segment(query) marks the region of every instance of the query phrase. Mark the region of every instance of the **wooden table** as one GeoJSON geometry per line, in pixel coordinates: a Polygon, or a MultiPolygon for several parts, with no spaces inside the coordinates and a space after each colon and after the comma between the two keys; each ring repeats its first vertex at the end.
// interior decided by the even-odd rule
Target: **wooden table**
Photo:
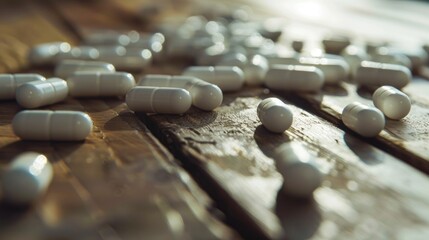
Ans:
{"type": "MultiPolygon", "coordinates": [[[[94,121],[94,132],[82,143],[21,141],[13,134],[10,123],[14,115],[22,109],[13,101],[0,102],[0,166],[5,167],[16,154],[30,150],[46,154],[54,166],[55,176],[47,194],[32,206],[18,208],[2,202],[0,206],[0,239],[276,239],[429,239],[429,120],[429,84],[424,70],[416,74],[412,83],[403,89],[411,98],[413,103],[411,114],[401,121],[387,120],[386,129],[376,138],[363,138],[347,129],[340,121],[340,114],[344,105],[354,100],[371,104],[366,90],[357,90],[355,85],[345,82],[335,87],[327,87],[317,94],[271,92],[261,87],[247,87],[236,93],[225,93],[223,105],[210,113],[193,108],[184,115],[136,114],[128,110],[122,98],[69,99],[42,109],[86,111],[94,121]],[[293,199],[281,193],[282,179],[272,158],[272,149],[287,141],[300,141],[315,155],[325,175],[322,187],[315,192],[314,198],[307,201],[293,199]],[[257,118],[255,109],[261,99],[273,96],[280,97],[291,106],[295,117],[291,128],[283,134],[271,134],[263,128],[257,118]]],[[[217,1],[123,1],[119,0],[97,1],[38,1],[22,0],[0,2],[0,73],[36,72],[49,76],[53,75],[53,68],[35,68],[28,65],[25,54],[33,45],[51,41],[66,41],[77,45],[84,35],[96,28],[131,29],[150,31],[161,21],[200,12],[208,14],[222,8],[217,1]]],[[[226,10],[247,2],[254,9],[253,18],[280,17],[285,27],[282,39],[284,43],[300,37],[308,38],[310,47],[329,31],[350,34],[358,39],[391,40],[411,45],[425,42],[429,25],[428,6],[419,2],[412,3],[375,1],[365,2],[330,0],[323,4],[319,1],[249,1],[224,2],[226,10]]],[[[177,74],[190,63],[177,59],[157,62],[141,72],[133,72],[136,77],[149,73],[177,74]]]]}

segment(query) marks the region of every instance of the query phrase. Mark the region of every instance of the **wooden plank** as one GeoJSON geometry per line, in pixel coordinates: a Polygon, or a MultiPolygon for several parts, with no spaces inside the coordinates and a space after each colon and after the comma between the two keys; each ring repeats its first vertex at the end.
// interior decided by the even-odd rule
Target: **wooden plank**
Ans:
{"type": "MultiPolygon", "coordinates": [[[[170,153],[154,138],[143,124],[126,109],[122,99],[93,99],[79,100],[69,99],[64,102],[43,108],[59,110],[79,110],[88,112],[94,122],[94,130],[86,141],[77,143],[20,141],[12,132],[11,123],[14,114],[22,109],[13,101],[0,102],[0,166],[5,167],[13,156],[28,150],[36,151],[46,154],[54,166],[54,179],[46,195],[31,207],[22,209],[11,208],[4,203],[0,203],[0,239],[142,239],[170,239],[174,238],[183,239],[191,238],[200,239],[239,239],[238,235],[218,220],[216,210],[211,211],[213,203],[177,163],[170,153]]],[[[5,12],[12,11],[23,18],[13,17],[8,25],[16,30],[10,29],[5,32],[20,40],[26,48],[36,43],[55,40],[74,41],[74,37],[69,38],[64,32],[71,32],[57,27],[63,25],[56,14],[52,14],[49,21],[43,17],[49,10],[36,3],[28,7],[12,6],[12,10],[6,6],[0,9],[5,12]],[[26,28],[35,23],[44,28],[43,34],[35,34],[31,39],[22,35],[26,28]]],[[[0,26],[7,30],[6,20],[0,18],[0,26]]],[[[52,70],[39,71],[46,76],[52,76],[52,70]]],[[[0,60],[5,60],[5,55],[0,55],[0,60]]],[[[32,72],[36,70],[27,69],[32,72]]]]}
{"type": "Polygon", "coordinates": [[[317,239],[331,238],[346,239],[361,237],[394,239],[403,234],[408,237],[425,235],[429,220],[423,213],[429,210],[428,193],[420,190],[429,186],[429,180],[426,176],[394,157],[366,143],[355,135],[342,131],[330,123],[292,105],[295,118],[292,127],[284,134],[271,134],[262,127],[256,116],[256,107],[262,98],[274,96],[259,88],[249,88],[234,94],[224,94],[225,98],[221,107],[212,112],[205,112],[195,109],[181,116],[137,114],[150,128],[154,130],[169,148],[178,155],[186,167],[201,180],[204,187],[246,238],[253,237],[275,239],[285,237],[292,239],[299,239],[310,237],[317,239]],[[311,152],[318,155],[318,161],[326,175],[323,185],[315,194],[314,201],[305,202],[293,201],[279,192],[282,180],[271,157],[273,149],[280,144],[289,141],[297,141],[304,142],[311,152]],[[377,228],[367,227],[373,225],[377,228]]]}

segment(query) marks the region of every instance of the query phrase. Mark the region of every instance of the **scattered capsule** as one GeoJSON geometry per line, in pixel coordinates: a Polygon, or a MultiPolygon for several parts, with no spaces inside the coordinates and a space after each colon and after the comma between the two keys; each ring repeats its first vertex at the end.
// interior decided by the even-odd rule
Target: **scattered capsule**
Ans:
{"type": "Polygon", "coordinates": [[[219,66],[236,66],[242,69],[244,68],[248,61],[246,55],[239,52],[229,52],[225,54],[224,54],[220,60],[216,65],[219,66]]]}
{"type": "Polygon", "coordinates": [[[24,110],[15,115],[12,122],[12,127],[15,134],[23,140],[65,141],[82,141],[91,133],[93,124],[91,118],[85,113],[77,111],[61,111],[39,110],[24,110]]]}
{"type": "Polygon", "coordinates": [[[182,74],[182,75],[187,76],[192,76],[213,84],[217,85],[221,90],[226,91],[236,91],[241,89],[244,83],[244,74],[242,70],[238,67],[222,66],[195,66],[186,68],[182,74]]]}
{"type": "Polygon", "coordinates": [[[69,90],[69,95],[75,97],[96,97],[103,96],[101,97],[116,96],[124,96],[131,88],[135,86],[135,82],[134,78],[131,73],[121,72],[107,73],[97,72],[93,73],[83,72],[78,72],[73,75],[67,79],[67,83],[69,90]]]}
{"type": "Polygon", "coordinates": [[[306,198],[311,197],[314,191],[322,184],[323,176],[316,163],[314,158],[301,143],[294,142],[290,142],[288,143],[284,143],[274,150],[274,157],[278,171],[282,175],[284,180],[282,190],[288,195],[300,198],[306,198]]]}
{"type": "Polygon", "coordinates": [[[382,86],[375,91],[373,95],[373,101],[375,106],[383,112],[385,116],[391,119],[398,120],[407,116],[410,111],[411,107],[411,102],[409,98],[406,94],[395,88],[391,86],[382,86]]]}
{"type": "Polygon", "coordinates": [[[187,90],[180,88],[158,87],[146,87],[138,86],[133,88],[127,93],[126,98],[126,102],[130,110],[138,112],[156,113],[171,114],[181,114],[186,112],[191,106],[192,102],[192,98],[190,94],[187,90]]]}
{"type": "Polygon", "coordinates": [[[38,74],[0,74],[0,100],[10,99],[14,99],[15,98],[16,90],[18,87],[25,83],[33,81],[42,81],[46,78],[38,74]]]}
{"type": "Polygon", "coordinates": [[[57,55],[60,54],[70,52],[71,48],[70,44],[66,42],[49,42],[51,43],[46,43],[34,46],[30,51],[28,57],[30,63],[34,65],[42,65],[53,64],[57,55]]]}
{"type": "Polygon", "coordinates": [[[332,36],[334,37],[329,37],[323,40],[322,41],[323,47],[324,45],[325,52],[333,54],[340,54],[349,44],[350,46],[350,41],[348,37],[342,36],[332,36]]]}
{"type": "Polygon", "coordinates": [[[37,108],[43,106],[53,104],[65,100],[68,94],[68,87],[66,81],[62,79],[58,78],[50,78],[50,79],[39,81],[34,81],[25,83],[18,87],[16,91],[16,100],[21,107],[28,108],[37,108]]]}
{"type": "Polygon", "coordinates": [[[243,67],[244,77],[247,85],[259,85],[263,83],[266,75],[269,69],[269,67],[268,62],[266,58],[260,55],[254,55],[249,58],[247,64],[243,67]]]}
{"type": "Polygon", "coordinates": [[[127,48],[120,46],[109,46],[105,47],[98,47],[99,55],[98,60],[107,62],[113,64],[117,69],[128,70],[140,70],[144,68],[149,65],[152,61],[152,55],[151,51],[147,49],[137,48],[127,48]]]}
{"type": "Polygon", "coordinates": [[[322,87],[324,83],[324,76],[323,72],[319,69],[313,66],[291,65],[273,65],[268,71],[265,78],[265,84],[268,88],[277,90],[296,91],[319,91],[322,87]]]}
{"type": "Polygon", "coordinates": [[[412,71],[413,70],[417,71],[426,63],[428,59],[428,54],[423,50],[425,49],[417,48],[394,48],[389,50],[394,54],[396,54],[405,55],[410,61],[412,71]]]}
{"type": "Polygon", "coordinates": [[[95,31],[91,33],[84,36],[84,42],[89,45],[126,45],[130,44],[131,41],[129,36],[125,34],[119,33],[115,31],[109,30],[102,30],[98,31],[95,31]]]}
{"type": "Polygon", "coordinates": [[[137,85],[142,86],[170,87],[187,89],[185,90],[189,91],[192,97],[192,103],[194,106],[203,110],[210,111],[221,105],[223,98],[223,94],[221,90],[218,86],[209,83],[197,78],[188,76],[179,76],[157,75],[147,75],[141,79],[137,85]]]}
{"type": "Polygon", "coordinates": [[[92,61],[70,60],[64,60],[57,64],[57,65],[55,69],[55,75],[58,77],[65,79],[72,75],[76,72],[115,72],[116,70],[114,66],[112,64],[104,62],[92,61]]]}
{"type": "Polygon", "coordinates": [[[359,84],[365,86],[379,86],[388,85],[393,86],[399,89],[407,85],[411,80],[411,73],[409,69],[403,66],[394,64],[387,64],[375,62],[367,61],[363,61],[360,66],[357,70],[355,80],[359,84]]]}
{"type": "Polygon", "coordinates": [[[350,45],[342,51],[341,55],[348,64],[350,67],[350,73],[353,78],[355,77],[357,69],[360,66],[361,62],[369,59],[369,56],[364,49],[358,47],[353,45],[350,45]]]}
{"type": "Polygon", "coordinates": [[[53,177],[53,167],[45,155],[34,152],[25,152],[15,157],[2,175],[1,179],[1,183],[4,199],[9,202],[16,204],[29,204],[35,201],[46,192],[53,177]]]}
{"type": "Polygon", "coordinates": [[[99,56],[99,52],[96,48],[88,46],[79,46],[75,47],[72,47],[70,51],[66,52],[59,52],[56,57],[56,61],[60,61],[68,59],[75,60],[94,60],[98,58],[99,56]]]}
{"type": "Polygon", "coordinates": [[[410,69],[412,68],[412,63],[411,61],[405,54],[392,51],[391,48],[383,47],[379,47],[381,48],[378,48],[370,55],[371,61],[376,62],[391,64],[395,64],[404,66],[410,69]]]}
{"type": "Polygon", "coordinates": [[[286,130],[291,126],[293,120],[293,116],[292,112],[289,107],[278,98],[271,97],[263,100],[260,102],[257,108],[257,114],[259,119],[266,129],[272,132],[278,133],[282,133],[286,130]]]}
{"type": "Polygon", "coordinates": [[[365,105],[358,102],[354,102],[349,104],[343,109],[342,116],[342,120],[345,125],[349,128],[361,135],[365,137],[373,137],[379,134],[383,129],[385,125],[385,119],[383,113],[379,109],[365,105]]]}

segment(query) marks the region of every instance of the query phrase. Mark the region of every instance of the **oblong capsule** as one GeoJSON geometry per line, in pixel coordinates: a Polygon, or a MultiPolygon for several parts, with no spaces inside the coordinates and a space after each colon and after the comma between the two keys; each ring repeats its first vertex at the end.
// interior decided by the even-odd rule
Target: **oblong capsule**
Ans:
{"type": "Polygon", "coordinates": [[[266,58],[260,55],[254,55],[249,58],[246,65],[243,68],[244,76],[246,84],[251,85],[261,85],[264,81],[266,75],[269,69],[269,67],[268,62],[266,58]]]}
{"type": "Polygon", "coordinates": [[[389,64],[396,64],[404,66],[410,69],[412,69],[412,63],[410,59],[404,54],[400,52],[395,52],[390,49],[391,48],[385,47],[377,47],[374,52],[371,53],[370,58],[371,56],[371,61],[389,64]]]}
{"type": "Polygon", "coordinates": [[[65,100],[68,94],[68,87],[66,81],[62,79],[58,78],[51,78],[46,80],[40,81],[34,81],[25,83],[18,87],[16,91],[16,100],[19,105],[25,108],[35,108],[56,103],[65,100]]]}
{"type": "Polygon", "coordinates": [[[365,86],[381,86],[386,85],[393,86],[399,89],[407,85],[411,80],[411,73],[409,69],[403,66],[394,64],[389,64],[367,61],[363,61],[360,66],[357,70],[355,80],[359,84],[365,86]]]}
{"type": "Polygon", "coordinates": [[[379,109],[365,105],[358,102],[354,102],[349,104],[343,109],[342,116],[342,120],[345,125],[349,128],[361,135],[365,137],[373,137],[379,134],[383,129],[385,125],[385,119],[383,113],[379,109]]]}
{"type": "Polygon", "coordinates": [[[242,70],[246,64],[248,60],[246,56],[246,55],[243,54],[239,52],[227,52],[227,53],[223,55],[221,59],[215,64],[218,66],[236,66],[241,68],[242,70]]]}
{"type": "Polygon", "coordinates": [[[0,74],[0,100],[5,99],[14,99],[16,95],[16,89],[23,84],[28,82],[37,81],[42,81],[47,80],[42,76],[38,74],[0,74]]]}
{"type": "Polygon", "coordinates": [[[350,69],[347,63],[342,59],[338,58],[314,57],[267,57],[270,65],[282,64],[289,65],[298,65],[313,66],[318,68],[324,73],[325,84],[336,84],[346,79],[347,79],[350,69]]]}
{"type": "Polygon", "coordinates": [[[24,110],[15,115],[12,122],[12,127],[15,134],[23,140],[64,141],[80,141],[85,139],[89,135],[92,130],[93,123],[90,117],[86,113],[77,111],[61,111],[39,110],[24,110]]]}
{"type": "Polygon", "coordinates": [[[289,142],[289,143],[285,143],[276,148],[274,152],[274,157],[278,171],[282,175],[284,180],[282,190],[287,194],[295,197],[304,198],[311,197],[314,191],[322,184],[323,176],[316,163],[314,158],[301,143],[289,142]]]}
{"type": "Polygon", "coordinates": [[[83,36],[83,40],[85,44],[92,45],[125,45],[123,46],[130,44],[131,42],[130,36],[126,34],[120,33],[116,31],[108,30],[100,30],[89,33],[83,36]]]}
{"type": "Polygon", "coordinates": [[[130,110],[138,112],[156,113],[171,114],[181,114],[186,112],[191,107],[192,103],[192,98],[190,94],[187,90],[180,88],[156,87],[146,87],[138,86],[133,88],[127,93],[126,98],[126,102],[130,110]]]}
{"type": "Polygon", "coordinates": [[[75,47],[72,47],[70,51],[66,52],[59,52],[56,57],[56,61],[69,60],[94,60],[98,58],[99,56],[99,52],[96,48],[88,46],[79,46],[75,47]]]}
{"type": "Polygon", "coordinates": [[[398,120],[407,116],[411,109],[411,103],[410,99],[406,94],[399,90],[391,86],[382,86],[375,91],[373,95],[373,101],[375,106],[383,112],[386,117],[393,119],[398,120]]]}
{"type": "Polygon", "coordinates": [[[140,70],[144,68],[152,62],[152,54],[150,50],[142,48],[126,48],[122,46],[105,46],[97,48],[99,52],[99,56],[98,60],[108,62],[114,65],[116,69],[129,70],[140,70]]]}
{"type": "Polygon", "coordinates": [[[56,56],[61,53],[66,53],[70,51],[71,47],[69,43],[65,42],[49,42],[51,43],[46,43],[33,46],[29,53],[28,58],[29,62],[34,65],[42,65],[53,64],[55,61],[56,56]]]}
{"type": "Polygon", "coordinates": [[[114,72],[116,71],[115,67],[111,64],[110,63],[94,61],[72,60],[64,60],[57,64],[57,65],[55,69],[55,75],[58,77],[66,79],[67,78],[76,72],[114,72]]]}
{"type": "Polygon", "coordinates": [[[236,91],[242,88],[244,81],[244,74],[242,70],[238,67],[234,66],[235,67],[227,66],[193,66],[189,67],[183,71],[182,75],[187,76],[192,76],[213,84],[217,85],[221,90],[226,91],[236,91]]]}
{"type": "Polygon", "coordinates": [[[194,77],[188,76],[180,76],[158,75],[146,75],[145,77],[141,78],[138,84],[140,86],[170,87],[181,88],[185,89],[189,91],[192,97],[192,103],[194,106],[203,110],[210,111],[221,105],[223,99],[223,95],[222,91],[219,87],[215,85],[194,77]]]}
{"type": "Polygon", "coordinates": [[[268,71],[265,78],[265,84],[268,88],[277,90],[294,91],[319,91],[322,87],[324,83],[324,76],[323,72],[319,69],[315,67],[311,66],[293,65],[273,65],[268,71]]]}
{"type": "Polygon", "coordinates": [[[364,49],[353,45],[351,45],[342,51],[341,55],[348,64],[349,64],[350,68],[350,75],[354,78],[356,74],[357,70],[361,63],[361,62],[369,59],[369,56],[364,49]]]}
{"type": "Polygon", "coordinates": [[[67,79],[67,83],[69,90],[69,95],[75,97],[96,97],[100,96],[104,97],[113,96],[122,96],[126,94],[131,88],[135,86],[135,81],[133,75],[129,73],[123,72],[104,73],[100,72],[93,73],[83,72],[78,72],[73,75],[67,79]]]}
{"type": "Polygon", "coordinates": [[[15,204],[28,204],[33,202],[43,195],[46,191],[53,177],[53,167],[45,155],[34,152],[25,152],[15,157],[2,175],[1,182],[2,190],[4,199],[15,204]]]}
{"type": "Polygon", "coordinates": [[[271,97],[263,100],[260,102],[257,108],[257,115],[259,119],[265,128],[272,132],[278,133],[282,133],[286,130],[292,125],[293,117],[292,112],[289,107],[278,98],[271,97]]]}

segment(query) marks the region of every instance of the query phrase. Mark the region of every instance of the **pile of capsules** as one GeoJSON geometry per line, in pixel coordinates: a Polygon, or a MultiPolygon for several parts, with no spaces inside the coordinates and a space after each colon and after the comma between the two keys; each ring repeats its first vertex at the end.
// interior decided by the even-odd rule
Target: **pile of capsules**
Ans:
{"type": "MultiPolygon", "coordinates": [[[[401,119],[409,113],[411,106],[409,97],[399,90],[411,81],[411,70],[416,71],[427,61],[427,55],[424,50],[413,52],[400,51],[383,45],[377,46],[369,44],[366,49],[352,45],[348,38],[341,36],[326,38],[322,42],[326,54],[315,56],[302,52],[304,41],[292,41],[291,52],[287,54],[278,50],[283,47],[276,42],[282,34],[282,30],[266,28],[263,24],[235,18],[221,18],[210,21],[201,16],[192,16],[180,23],[159,24],[159,32],[150,34],[133,31],[124,32],[109,30],[94,31],[84,37],[83,45],[73,46],[65,42],[44,43],[33,47],[29,54],[29,62],[34,66],[47,65],[55,66],[55,77],[47,79],[37,74],[0,74],[0,99],[15,99],[20,106],[27,109],[34,109],[62,101],[69,97],[100,97],[123,96],[129,109],[136,112],[171,114],[183,114],[192,106],[210,112],[222,104],[223,92],[239,91],[245,85],[263,85],[272,90],[300,92],[319,92],[324,85],[337,85],[344,81],[354,82],[359,85],[377,89],[373,95],[374,107],[355,102],[345,106],[342,115],[342,120],[346,126],[363,136],[370,137],[378,135],[385,126],[385,116],[391,119],[401,119]],[[136,82],[132,74],[115,70],[142,70],[153,62],[168,58],[189,58],[198,65],[189,67],[180,75],[145,75],[136,82]]],[[[85,139],[92,130],[93,122],[87,113],[76,111],[25,110],[17,113],[12,122],[13,132],[23,140],[44,140],[77,141],[85,139]]],[[[277,148],[275,154],[279,169],[285,179],[284,190],[294,196],[309,196],[320,185],[322,177],[311,155],[300,144],[287,143],[277,148]]],[[[289,107],[278,98],[266,98],[257,106],[257,116],[268,131],[281,134],[292,125],[293,115],[289,107]]],[[[43,174],[41,181],[51,180],[52,171],[47,162],[40,164],[35,162],[47,158],[37,153],[29,153],[16,158],[17,166],[26,166],[30,175],[43,174]]],[[[30,191],[40,192],[44,189],[38,179],[30,191]]],[[[13,190],[2,191],[7,195],[13,190]]],[[[3,180],[2,185],[9,183],[3,180]]],[[[13,161],[11,169],[15,166],[13,161]]]]}

